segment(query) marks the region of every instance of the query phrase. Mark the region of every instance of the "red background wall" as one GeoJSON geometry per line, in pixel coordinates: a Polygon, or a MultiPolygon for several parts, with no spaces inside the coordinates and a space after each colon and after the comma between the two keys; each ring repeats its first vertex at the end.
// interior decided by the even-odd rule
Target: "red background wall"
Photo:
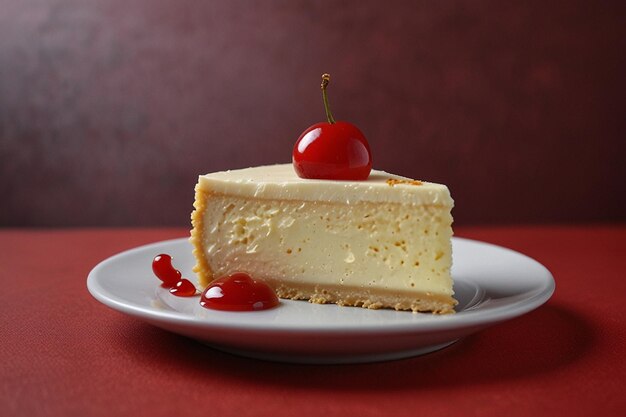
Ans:
{"type": "Polygon", "coordinates": [[[0,226],[187,225],[197,174],[218,170],[290,161],[292,146],[302,129],[324,118],[319,89],[320,73],[329,72],[333,77],[329,93],[335,117],[358,124],[370,141],[376,167],[407,176],[449,184],[456,202],[456,224],[625,221],[624,190],[626,35],[624,2],[464,1],[285,1],[55,0],[37,1],[3,0],[0,9],[0,226]]]}

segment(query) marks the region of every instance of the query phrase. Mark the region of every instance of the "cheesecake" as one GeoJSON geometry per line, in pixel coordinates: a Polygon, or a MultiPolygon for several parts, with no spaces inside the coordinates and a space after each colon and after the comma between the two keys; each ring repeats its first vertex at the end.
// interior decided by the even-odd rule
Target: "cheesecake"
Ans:
{"type": "Polygon", "coordinates": [[[217,278],[237,272],[245,272],[266,282],[280,298],[370,308],[385,308],[442,314],[454,312],[455,301],[451,273],[452,199],[446,185],[414,180],[374,169],[365,181],[350,181],[303,179],[297,176],[291,163],[218,172],[200,176],[196,186],[191,237],[199,285],[203,288],[217,278]]]}

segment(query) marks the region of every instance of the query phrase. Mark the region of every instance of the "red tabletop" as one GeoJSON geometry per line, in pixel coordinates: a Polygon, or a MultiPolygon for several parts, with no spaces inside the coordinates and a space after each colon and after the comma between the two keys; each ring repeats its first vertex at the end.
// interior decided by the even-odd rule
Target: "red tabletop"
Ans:
{"type": "Polygon", "coordinates": [[[613,226],[457,228],[456,235],[495,243],[523,252],[549,267],[558,286],[552,300],[532,313],[480,332],[438,352],[415,358],[374,364],[325,366],[279,364],[231,356],[109,309],[92,298],[86,288],[86,275],[98,262],[118,252],[150,242],[187,235],[186,229],[0,230],[0,266],[2,281],[0,312],[0,416],[228,416],[268,415],[275,416],[386,416],[535,416],[546,415],[591,416],[626,416],[625,315],[626,225],[613,226]]]}

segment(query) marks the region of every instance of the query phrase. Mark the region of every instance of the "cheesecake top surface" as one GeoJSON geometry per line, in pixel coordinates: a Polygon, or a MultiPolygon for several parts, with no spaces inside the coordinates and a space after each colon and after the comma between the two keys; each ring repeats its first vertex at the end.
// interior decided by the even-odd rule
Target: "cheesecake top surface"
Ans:
{"type": "Polygon", "coordinates": [[[364,181],[349,181],[306,179],[298,177],[291,164],[279,164],[211,173],[199,176],[198,187],[203,191],[237,196],[270,199],[335,202],[339,203],[362,202],[382,202],[448,206],[452,207],[454,203],[448,189],[445,185],[411,179],[377,170],[372,170],[368,179],[364,181]]]}

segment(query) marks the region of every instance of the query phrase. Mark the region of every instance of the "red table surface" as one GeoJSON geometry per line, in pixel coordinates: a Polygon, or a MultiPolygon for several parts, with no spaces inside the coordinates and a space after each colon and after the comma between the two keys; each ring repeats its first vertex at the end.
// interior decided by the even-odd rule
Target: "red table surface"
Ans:
{"type": "Polygon", "coordinates": [[[0,230],[0,261],[2,284],[0,311],[0,416],[58,416],[188,416],[267,415],[276,416],[385,415],[408,416],[527,416],[531,415],[606,416],[626,416],[625,315],[626,225],[617,226],[457,228],[456,234],[509,247],[535,258],[551,270],[558,285],[550,302],[525,316],[494,326],[440,351],[420,357],[389,362],[357,365],[321,366],[281,364],[243,358],[216,351],[194,341],[151,326],[105,307],[90,296],[86,288],[87,273],[100,261],[116,253],[139,245],[186,235],[186,229],[0,230]]]}

